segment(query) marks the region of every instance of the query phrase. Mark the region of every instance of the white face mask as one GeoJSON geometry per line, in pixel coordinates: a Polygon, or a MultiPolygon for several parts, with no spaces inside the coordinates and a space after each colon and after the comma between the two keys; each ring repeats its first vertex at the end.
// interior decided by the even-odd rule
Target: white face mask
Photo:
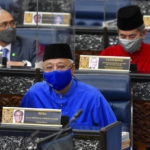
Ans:
{"type": "Polygon", "coordinates": [[[119,38],[120,43],[126,52],[130,53],[134,53],[134,52],[138,51],[141,45],[143,40],[142,37],[140,37],[134,40],[128,40],[119,38]]]}

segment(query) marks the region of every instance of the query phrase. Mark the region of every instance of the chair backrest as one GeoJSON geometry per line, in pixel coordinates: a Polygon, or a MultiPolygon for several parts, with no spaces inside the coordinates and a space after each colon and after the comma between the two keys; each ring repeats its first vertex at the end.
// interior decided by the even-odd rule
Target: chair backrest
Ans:
{"type": "Polygon", "coordinates": [[[79,78],[79,80],[94,86],[95,87],[99,89],[110,104],[117,118],[117,120],[122,122],[122,131],[130,131],[131,115],[131,101],[130,80],[129,74],[106,73],[92,74],[93,73],[85,74],[78,74],[76,73],[75,75],[78,80],[79,78]]]}

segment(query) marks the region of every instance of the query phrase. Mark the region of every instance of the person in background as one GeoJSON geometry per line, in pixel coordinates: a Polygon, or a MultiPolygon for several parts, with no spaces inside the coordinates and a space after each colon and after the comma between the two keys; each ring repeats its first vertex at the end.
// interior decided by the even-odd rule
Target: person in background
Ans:
{"type": "Polygon", "coordinates": [[[116,121],[116,118],[109,104],[99,90],[78,80],[73,77],[74,76],[75,66],[71,52],[70,46],[67,44],[58,44],[50,44],[46,46],[43,58],[43,67],[44,71],[43,73],[43,77],[45,81],[34,84],[28,91],[23,98],[20,107],[37,108],[62,109],[62,116],[69,116],[69,121],[78,110],[82,109],[83,111],[80,117],[76,120],[75,124],[71,124],[72,128],[92,129],[99,128],[106,126],[116,121]]]}
{"type": "Polygon", "coordinates": [[[137,65],[137,71],[139,72],[146,73],[150,73],[150,45],[143,42],[144,39],[146,35],[146,31],[145,26],[143,20],[143,16],[141,12],[139,7],[135,5],[130,5],[132,6],[127,6],[123,7],[118,10],[117,19],[117,23],[119,40],[120,44],[113,46],[107,48],[100,53],[100,55],[107,56],[121,56],[130,57],[131,59],[131,63],[137,65]]]}
{"type": "Polygon", "coordinates": [[[23,111],[19,110],[16,110],[14,113],[14,123],[22,123],[23,119],[23,111]]]}
{"type": "Polygon", "coordinates": [[[33,66],[35,65],[36,57],[36,44],[35,40],[28,39],[23,37],[16,36],[16,25],[14,20],[10,13],[3,9],[0,9],[0,51],[2,51],[7,59],[7,65],[14,66],[33,66]]]}

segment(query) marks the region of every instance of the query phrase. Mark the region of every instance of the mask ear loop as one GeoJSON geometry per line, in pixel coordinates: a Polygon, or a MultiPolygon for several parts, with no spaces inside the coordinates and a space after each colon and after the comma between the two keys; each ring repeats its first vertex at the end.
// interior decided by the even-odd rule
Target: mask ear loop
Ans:
{"type": "Polygon", "coordinates": [[[74,68],[73,67],[73,62],[70,66],[70,69],[74,68]]]}
{"type": "MultiPolygon", "coordinates": [[[[73,67],[73,63],[74,64],[73,62],[70,66],[70,71],[73,67]]],[[[76,78],[74,74],[71,76],[74,78],[76,78]]]]}

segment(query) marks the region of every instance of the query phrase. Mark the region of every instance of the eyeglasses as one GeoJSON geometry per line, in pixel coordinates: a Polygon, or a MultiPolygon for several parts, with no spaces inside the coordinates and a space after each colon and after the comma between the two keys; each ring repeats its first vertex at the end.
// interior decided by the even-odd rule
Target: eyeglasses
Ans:
{"type": "Polygon", "coordinates": [[[0,28],[5,28],[9,25],[12,27],[16,26],[16,24],[14,20],[13,20],[9,22],[4,22],[0,23],[0,28]]]}
{"type": "Polygon", "coordinates": [[[45,66],[44,67],[44,71],[47,72],[51,72],[55,70],[60,71],[64,71],[70,68],[71,69],[73,65],[74,64],[71,64],[67,66],[64,64],[59,64],[53,65],[55,64],[51,65],[53,64],[49,64],[45,66]]]}

